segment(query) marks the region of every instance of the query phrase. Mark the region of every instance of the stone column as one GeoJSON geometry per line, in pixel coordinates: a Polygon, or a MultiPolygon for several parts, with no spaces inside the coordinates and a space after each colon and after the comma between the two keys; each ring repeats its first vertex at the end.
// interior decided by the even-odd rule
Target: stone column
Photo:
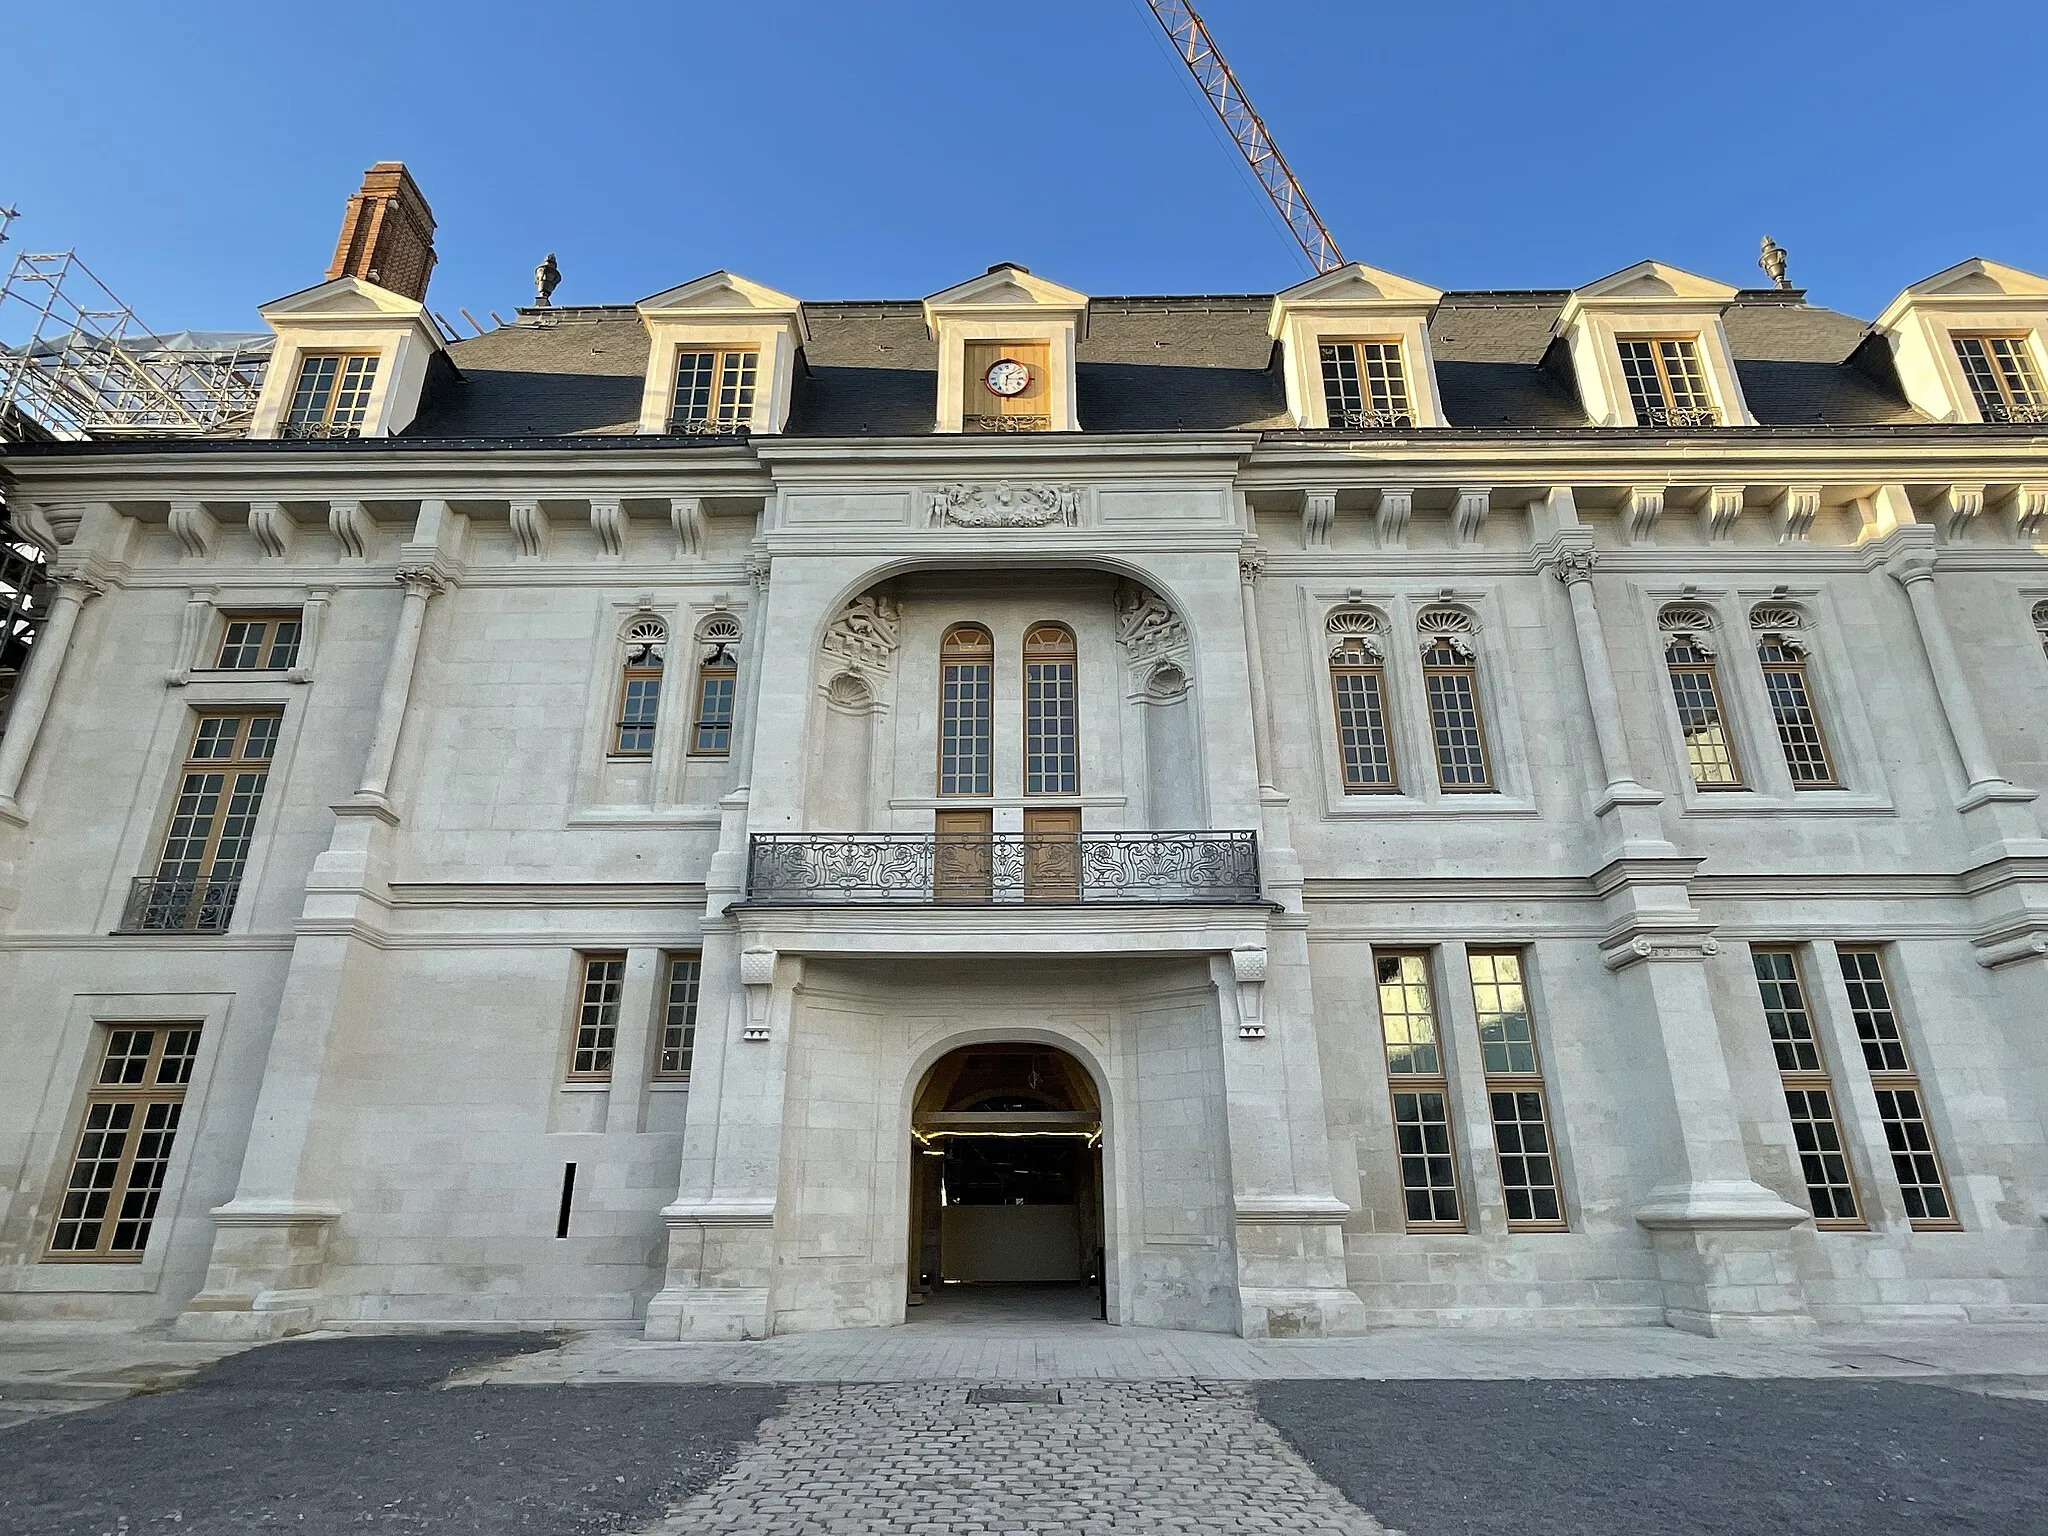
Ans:
{"type": "Polygon", "coordinates": [[[2017,789],[1997,768],[1971,690],[1933,586],[1936,559],[1933,549],[1913,548],[1889,561],[1890,574],[1905,588],[1942,711],[1968,783],[1963,804],[1967,807],[1990,799],[2033,798],[2032,792],[2017,789]]]}
{"type": "Polygon", "coordinates": [[[1241,603],[1260,814],[1261,866],[1268,894],[1290,912],[1303,911],[1303,869],[1291,845],[1291,817],[1288,797],[1277,787],[1274,748],[1276,734],[1264,661],[1257,588],[1266,563],[1263,552],[1253,551],[1240,556],[1241,603]]]}
{"type": "Polygon", "coordinates": [[[54,578],[54,596],[4,724],[4,735],[0,735],[0,818],[19,826],[28,822],[17,798],[30,756],[49,710],[83,604],[107,590],[102,582],[81,572],[70,572],[54,578]]]}
{"type": "Polygon", "coordinates": [[[1262,791],[1274,787],[1272,740],[1275,734],[1265,673],[1260,618],[1258,610],[1258,582],[1263,573],[1266,558],[1262,551],[1240,555],[1240,571],[1243,588],[1243,622],[1253,708],[1254,747],[1259,784],[1262,791]]]}
{"type": "Polygon", "coordinates": [[[359,785],[352,799],[356,804],[372,806],[395,816],[387,794],[406,713],[428,602],[447,587],[446,577],[432,567],[408,567],[397,572],[395,578],[405,592],[399,622],[379,699],[375,728],[359,785]]]}
{"type": "Polygon", "coordinates": [[[1573,626],[1598,748],[1605,794],[1598,815],[1619,804],[1660,804],[1662,796],[1638,783],[1631,765],[1618,691],[1611,665],[1592,580],[1598,557],[1588,534],[1577,538],[1559,536],[1539,557],[1566,590],[1572,610],[1573,626]]]}

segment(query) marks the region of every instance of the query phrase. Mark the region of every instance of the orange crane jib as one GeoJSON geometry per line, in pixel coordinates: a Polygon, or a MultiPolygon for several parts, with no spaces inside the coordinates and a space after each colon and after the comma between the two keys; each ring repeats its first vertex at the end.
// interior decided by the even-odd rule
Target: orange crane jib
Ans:
{"type": "Polygon", "coordinates": [[[1147,0],[1152,11],[1316,271],[1327,272],[1345,264],[1341,252],[1256,112],[1199,14],[1190,5],[1162,0],[1147,0]]]}

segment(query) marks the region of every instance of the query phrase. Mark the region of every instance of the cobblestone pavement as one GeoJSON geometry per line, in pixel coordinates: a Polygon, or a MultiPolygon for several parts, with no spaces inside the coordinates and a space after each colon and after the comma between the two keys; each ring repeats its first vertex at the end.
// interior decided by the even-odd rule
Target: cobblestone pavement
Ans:
{"type": "Polygon", "coordinates": [[[1260,1418],[1249,1387],[1223,1382],[1086,1382],[979,1389],[966,1382],[798,1388],[726,1475],[645,1530],[645,1536],[861,1536],[865,1533],[913,1533],[917,1536],[1205,1536],[1244,1532],[1363,1536],[1385,1530],[1326,1483],[1260,1418]],[[991,1395],[1035,1393],[1058,1398],[1056,1402],[976,1401],[991,1395]]]}

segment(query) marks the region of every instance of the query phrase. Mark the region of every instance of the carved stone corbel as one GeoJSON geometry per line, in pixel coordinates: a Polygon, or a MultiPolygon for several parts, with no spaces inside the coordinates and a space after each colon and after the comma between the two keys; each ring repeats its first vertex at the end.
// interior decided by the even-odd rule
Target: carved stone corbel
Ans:
{"type": "Polygon", "coordinates": [[[47,557],[54,557],[59,551],[59,541],[51,522],[40,504],[16,499],[10,502],[9,509],[16,528],[22,534],[47,557]]]}
{"type": "Polygon", "coordinates": [[[670,519],[676,540],[676,558],[681,559],[695,558],[702,552],[704,541],[704,516],[701,497],[671,497],[670,502],[670,519]]]}
{"type": "Polygon", "coordinates": [[[209,555],[218,536],[218,522],[201,501],[194,499],[175,499],[170,504],[167,521],[170,532],[180,545],[186,559],[204,559],[209,555]]]}
{"type": "Polygon", "coordinates": [[[326,611],[335,591],[333,587],[316,587],[309,590],[302,605],[300,640],[295,662],[286,675],[288,683],[305,684],[312,682],[312,666],[324,624],[326,611]]]}
{"type": "Polygon", "coordinates": [[[1789,486],[1781,494],[1771,509],[1773,527],[1779,543],[1805,542],[1809,539],[1812,526],[1820,510],[1821,492],[1817,486],[1789,486]]]}
{"type": "Polygon", "coordinates": [[[217,589],[204,587],[190,589],[182,616],[178,649],[172,670],[166,675],[167,686],[178,687],[186,685],[196,667],[205,631],[214,611],[217,589]]]}
{"type": "Polygon", "coordinates": [[[621,500],[614,498],[592,499],[589,503],[589,515],[592,528],[605,555],[615,557],[622,557],[627,517],[621,500]]]}
{"type": "Polygon", "coordinates": [[[1622,510],[1622,527],[1625,539],[1630,545],[1648,545],[1654,543],[1655,529],[1665,510],[1666,492],[1662,486],[1635,486],[1629,488],[1622,510]]]}
{"type": "Polygon", "coordinates": [[[1413,488],[1384,488],[1379,492],[1375,514],[1375,536],[1378,547],[1386,549],[1399,549],[1405,547],[1405,532],[1412,516],[1413,488]]]}
{"type": "Polygon", "coordinates": [[[511,500],[508,514],[511,527],[519,545],[520,556],[528,558],[540,558],[546,555],[551,531],[549,517],[538,500],[511,500]]]}
{"type": "Polygon", "coordinates": [[[339,544],[344,558],[361,560],[367,556],[372,533],[371,522],[360,500],[333,500],[328,503],[328,529],[339,544]]]}
{"type": "Polygon", "coordinates": [[[1336,510],[1334,493],[1309,493],[1304,496],[1302,514],[1303,545],[1308,548],[1325,548],[1329,547],[1336,510]]]}
{"type": "Polygon", "coordinates": [[[250,502],[247,521],[249,529],[265,556],[276,559],[288,558],[292,551],[298,529],[296,520],[279,501],[267,500],[250,502]]]}
{"type": "Polygon", "coordinates": [[[1699,507],[1702,532],[1710,543],[1725,543],[1732,534],[1742,513],[1745,487],[1738,485],[1720,485],[1709,488],[1699,507]]]}
{"type": "Polygon", "coordinates": [[[1452,519],[1455,542],[1468,547],[1479,542],[1491,508],[1491,487],[1463,487],[1458,490],[1452,509],[1452,519]]]}
{"type": "Polygon", "coordinates": [[[1983,511],[1986,486],[1980,485],[1949,485],[1943,495],[1939,512],[1943,537],[1952,542],[1960,542],[1966,539],[1972,526],[1983,511]]]}
{"type": "Polygon", "coordinates": [[[1254,946],[1232,948],[1230,955],[1233,973],[1238,988],[1239,1037],[1243,1039],[1262,1039],[1267,1036],[1262,1017],[1262,991],[1268,976],[1269,953],[1266,948],[1254,946]]]}
{"type": "Polygon", "coordinates": [[[764,947],[752,947],[742,951],[740,958],[741,981],[747,998],[747,1019],[741,1038],[748,1042],[766,1042],[770,1037],[768,1014],[777,957],[777,951],[764,947]]]}
{"type": "Polygon", "coordinates": [[[2010,522],[2014,538],[2021,542],[2034,542],[2048,526],[2048,484],[2023,484],[2014,487],[2004,502],[2004,512],[2010,522]]]}

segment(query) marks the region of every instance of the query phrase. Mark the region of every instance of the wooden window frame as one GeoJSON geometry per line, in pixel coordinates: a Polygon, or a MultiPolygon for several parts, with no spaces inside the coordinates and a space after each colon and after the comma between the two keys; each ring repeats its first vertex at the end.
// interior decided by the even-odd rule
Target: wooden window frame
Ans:
{"type": "MultiPolygon", "coordinates": [[[[41,1256],[46,1263],[139,1263],[144,1259],[158,1216],[203,1027],[199,1021],[123,1021],[100,1024],[96,1068],[71,1139],[64,1184],[41,1256]],[[107,1177],[81,1190],[77,1183],[91,1137],[120,1133],[121,1141],[111,1160],[96,1154],[93,1164],[108,1167],[107,1177]],[[98,1224],[92,1248],[56,1247],[66,1228],[90,1220],[98,1224]],[[74,1206],[73,1196],[94,1193],[106,1189],[108,1198],[99,1217],[84,1215],[89,1199],[74,1206]],[[108,1122],[121,1107],[130,1111],[124,1123],[94,1126],[95,1111],[105,1109],[108,1122]],[[139,1224],[141,1230],[129,1247],[114,1247],[123,1227],[139,1224]],[[154,1182],[137,1188],[134,1181],[137,1162],[143,1162],[154,1182]],[[146,1163],[141,1155],[148,1137],[164,1137],[146,1163]],[[133,1053],[134,1036],[149,1034],[142,1056],[133,1053]],[[117,1057],[114,1048],[122,1043],[130,1047],[117,1057]],[[153,1115],[168,1124],[148,1124],[153,1115]],[[120,1076],[108,1080],[118,1063],[120,1076]]],[[[104,1140],[94,1150],[104,1152],[104,1140]]]]}
{"type": "Polygon", "coordinates": [[[1681,749],[1694,790],[1704,793],[1740,792],[1748,788],[1742,769],[1742,758],[1727,708],[1715,650],[1705,641],[1706,627],[1668,627],[1659,622],[1667,684],[1678,719],[1681,749]],[[1701,706],[1696,702],[1689,704],[1680,680],[1695,678],[1703,680],[1729,777],[1726,781],[1702,781],[1701,773],[1702,754],[1695,751],[1694,738],[1688,728],[1688,713],[1697,713],[1701,706]],[[1693,653],[1690,657],[1675,660],[1673,652],[1682,648],[1693,653]]]}
{"type": "Polygon", "coordinates": [[[1327,427],[1338,430],[1361,430],[1368,427],[1413,428],[1415,417],[1403,343],[1400,337],[1327,337],[1318,339],[1319,380],[1323,393],[1327,427]],[[1350,378],[1343,377],[1344,349],[1349,349],[1350,378]],[[1347,393],[1359,402],[1355,408],[1343,402],[1347,393]]]}
{"type": "MultiPolygon", "coordinates": [[[[1468,1232],[1465,1194],[1458,1159],[1456,1127],[1446,1046],[1430,950],[1407,948],[1375,948],[1370,951],[1375,974],[1375,996],[1389,1096],[1390,1121],[1394,1134],[1395,1169],[1405,1227],[1410,1232],[1468,1232]],[[1404,991],[1415,984],[1406,964],[1413,961],[1423,990],[1431,1041],[1419,1049],[1434,1049],[1434,1069],[1425,1071],[1396,1070],[1396,1051],[1417,1051],[1418,1043],[1411,1038],[1397,1045],[1388,1032],[1387,988],[1391,985],[1404,991]],[[1425,1126],[1441,1124],[1444,1145],[1440,1153],[1432,1150],[1424,1137],[1413,1153],[1403,1147],[1403,1125],[1425,1126]],[[1419,1191],[1429,1199],[1431,1211],[1437,1210],[1436,1192],[1448,1189],[1455,1216],[1419,1218],[1411,1214],[1410,1195],[1419,1191]],[[1425,1165],[1425,1184],[1411,1187],[1407,1177],[1409,1160],[1448,1161],[1449,1183],[1440,1185],[1425,1165]],[[1442,1111],[1440,1123],[1422,1118],[1422,1100],[1435,1096],[1442,1111]],[[1415,1118],[1404,1122],[1401,1100],[1412,1095],[1417,1101],[1415,1118]],[[1395,962],[1400,971],[1391,983],[1381,974],[1384,962],[1395,962]]],[[[1407,1007],[1405,995],[1399,1018],[1423,1017],[1407,1007]]]]}
{"type": "Polygon", "coordinates": [[[1073,629],[1062,622],[1045,621],[1031,625],[1025,632],[1021,664],[1024,711],[1023,793],[1029,797],[1074,797],[1080,794],[1078,643],[1073,629]],[[1034,650],[1034,640],[1041,635],[1063,636],[1063,645],[1034,650]],[[1055,769],[1049,775],[1044,766],[1051,759],[1055,769]],[[1054,787],[1044,787],[1048,777],[1058,781],[1054,787]]]}
{"type": "Polygon", "coordinates": [[[1973,401],[1983,422],[2037,423],[2048,419],[2048,389],[2044,389],[2032,339],[2027,333],[1995,332],[1951,333],[1951,344],[1973,401]],[[1965,347],[1973,345],[1979,350],[1975,363],[1965,347]],[[2008,349],[2002,354],[1994,349],[2001,345],[2008,349]]]}
{"type": "Polygon", "coordinates": [[[667,423],[668,433],[683,435],[722,435],[722,431],[752,430],[759,394],[760,348],[684,342],[677,344],[667,423]],[[710,375],[700,415],[696,402],[684,403],[684,360],[693,357],[710,357],[710,375]]]}
{"type": "Polygon", "coordinates": [[[1867,1207],[1843,1125],[1840,1098],[1830,1072],[1824,1043],[1813,1021],[1812,994],[1804,975],[1804,958],[1798,945],[1751,945],[1752,964],[1790,1120],[1801,1177],[1817,1229],[1853,1231],[1868,1230],[1867,1207]],[[1821,1144],[1809,1149],[1798,1144],[1800,1125],[1831,1127],[1836,1146],[1831,1150],[1842,1162],[1842,1179],[1816,1184],[1807,1172],[1808,1158],[1821,1159],[1823,1174],[1830,1149],[1821,1144]],[[1814,1205],[1815,1189],[1847,1190],[1854,1213],[1821,1215],[1814,1205]],[[1766,957],[1789,961],[1790,976],[1765,976],[1761,965],[1766,957]],[[1790,982],[1796,1002],[1787,1006],[1781,989],[1777,1005],[1772,1000],[1771,986],[1782,988],[1790,982]],[[1828,1113],[1825,1120],[1812,1113],[1812,1094],[1824,1094],[1828,1113]],[[1811,1046],[1812,1065],[1803,1064],[1798,1047],[1803,1044],[1811,1046]],[[1783,1015],[1784,1031],[1782,1038],[1773,1014],[1783,1015]],[[1795,1031],[1794,1018],[1805,1031],[1803,1038],[1795,1031]],[[1795,1094],[1804,1102],[1794,1106],[1795,1094]]]}
{"type": "Polygon", "coordinates": [[[1385,661],[1362,636],[1346,636],[1331,651],[1328,668],[1338,760],[1343,791],[1346,795],[1400,794],[1400,775],[1388,705],[1385,661]],[[1353,771],[1357,762],[1370,754],[1370,734],[1376,729],[1379,737],[1378,750],[1386,771],[1384,779],[1367,779],[1353,771]],[[1355,706],[1346,704],[1346,680],[1357,680],[1362,690],[1369,683],[1370,699],[1355,706]],[[1349,716],[1355,707],[1377,714],[1377,722],[1353,722],[1349,716]],[[1366,751],[1354,753],[1350,734],[1355,731],[1364,733],[1366,751]]]}
{"type": "Polygon", "coordinates": [[[569,1042],[568,1083],[608,1083],[612,1080],[627,959],[625,951],[595,950],[578,952],[578,987],[569,1042]],[[607,969],[604,975],[597,974],[601,966],[607,969]]]}
{"type": "Polygon", "coordinates": [[[281,708],[208,708],[194,711],[186,752],[179,765],[168,818],[158,843],[153,892],[170,885],[192,885],[194,898],[177,904],[178,923],[163,924],[147,920],[162,911],[161,897],[153,894],[138,931],[224,931],[233,914],[264,804],[282,730],[281,708]],[[232,756],[200,755],[210,722],[235,720],[232,756]],[[233,874],[223,877],[220,853],[232,822],[247,821],[238,838],[241,850],[229,861],[233,874]],[[264,756],[248,755],[257,734],[251,722],[272,721],[264,756]],[[196,835],[199,852],[176,860],[180,872],[173,872],[171,855],[174,844],[190,844],[196,835]],[[238,813],[233,807],[250,791],[242,780],[248,774],[260,774],[250,807],[238,813]],[[203,897],[204,888],[231,884],[236,888],[223,902],[211,903],[203,897]],[[179,831],[190,820],[196,822],[204,814],[205,832],[179,831]],[[221,782],[210,790],[194,782],[218,774],[221,782]]]}
{"type": "Polygon", "coordinates": [[[304,639],[303,609],[277,609],[273,610],[223,610],[221,614],[221,633],[209,671],[238,674],[263,672],[284,673],[297,665],[304,639]],[[230,664],[230,647],[235,643],[237,627],[262,626],[254,647],[258,661],[251,665],[230,664]],[[293,627],[283,660],[277,660],[281,628],[286,625],[293,627]]]}
{"type": "Polygon", "coordinates": [[[1833,750],[1815,696],[1806,646],[1797,634],[1771,630],[1757,634],[1757,658],[1772,713],[1772,722],[1794,791],[1838,789],[1842,787],[1833,750]],[[1780,705],[1780,680],[1797,687],[1799,706],[1807,718],[1788,722],[1786,715],[1787,705],[1780,705]],[[1802,778],[1794,750],[1817,752],[1824,778],[1802,778]],[[1774,658],[1765,654],[1772,649],[1783,654],[1774,658]],[[1803,738],[1810,731],[1810,741],[1803,738]]]}
{"type": "Polygon", "coordinates": [[[1722,413],[1714,398],[1711,378],[1698,334],[1636,334],[1616,336],[1617,354],[1637,427],[1688,427],[1721,425],[1722,413]],[[1631,347],[1646,347],[1650,370],[1648,378],[1654,381],[1661,397],[1657,402],[1646,402],[1636,387],[1645,377],[1631,366],[1631,347]],[[1666,347],[1682,347],[1696,381],[1687,378],[1683,390],[1674,386],[1674,376],[1666,347]],[[1647,412],[1661,411],[1669,420],[1645,419],[1647,412]],[[1681,392],[1688,403],[1680,404],[1681,392]]]}
{"type": "Polygon", "coordinates": [[[2030,618],[2043,651],[2044,657],[2048,657],[2048,599],[2034,604],[2030,611],[2030,618]]]}
{"type": "Polygon", "coordinates": [[[1467,973],[1478,1023],[1480,1056],[1488,1102],[1488,1117],[1495,1145],[1507,1226],[1510,1231],[1567,1231],[1570,1225],[1558,1143],[1551,1114],[1532,999],[1529,994],[1526,950],[1515,946],[1468,948],[1467,973]],[[1488,1011],[1506,1017],[1506,1009],[1489,1010],[1482,997],[1482,987],[1514,988],[1521,997],[1521,1016],[1529,1031],[1526,1043],[1503,1038],[1497,1048],[1508,1054],[1508,1066],[1497,1070],[1491,1052],[1497,1047],[1486,1036],[1488,1011]],[[1522,1118],[1517,1101],[1516,1127],[1539,1126],[1544,1145],[1534,1154],[1524,1146],[1511,1151],[1501,1145],[1502,1120],[1495,1099],[1498,1094],[1519,1099],[1533,1095],[1537,1104],[1537,1119],[1522,1118]],[[1538,1192],[1547,1188],[1555,1202],[1557,1215],[1516,1217],[1509,1202],[1511,1188],[1528,1191],[1532,1213],[1538,1208],[1538,1192]],[[1511,1157],[1527,1161],[1538,1157],[1547,1162],[1550,1177],[1546,1185],[1527,1181],[1511,1185],[1507,1167],[1511,1157]],[[1498,962],[1511,959],[1515,974],[1506,980],[1497,973],[1483,979],[1479,973],[1479,961],[1498,962]],[[1526,1070],[1514,1066],[1512,1052],[1521,1043],[1527,1045],[1530,1063],[1526,1070]]]}
{"type": "Polygon", "coordinates": [[[1886,1135],[1887,1151],[1912,1230],[1961,1230],[1962,1225],[1938,1138],[1926,1108],[1927,1097],[1913,1063],[1881,945],[1836,945],[1837,957],[1858,1037],[1886,1135]],[[1902,1160],[1927,1158],[1934,1176],[1930,1183],[1917,1168],[1910,1182],[1900,1174],[1902,1160]],[[1937,1191],[1948,1212],[1945,1216],[1927,1215],[1926,1190],[1937,1191]],[[1900,1094],[1911,1094],[1914,1114],[1901,1113],[1900,1094]],[[1925,1146],[1910,1145],[1915,1125],[1925,1139],[1925,1146]],[[1914,1194],[1918,1194],[1923,1214],[1913,1214],[1914,1194]]]}
{"type": "Polygon", "coordinates": [[[322,349],[299,352],[290,395],[286,399],[279,429],[282,437],[290,438],[358,437],[367,421],[377,388],[383,358],[381,352],[373,349],[322,349]],[[328,361],[335,362],[334,378],[318,416],[299,414],[299,402],[309,366],[328,361]],[[358,380],[352,390],[346,389],[351,363],[367,362],[366,377],[358,380]],[[337,412],[337,403],[348,395],[360,394],[361,405],[337,412]],[[353,418],[336,423],[338,413],[353,418]]]}
{"type": "Polygon", "coordinates": [[[688,757],[704,759],[730,758],[738,719],[738,648],[744,641],[736,620],[716,616],[699,627],[694,643],[701,648],[692,695],[693,709],[689,727],[688,757]],[[716,706],[719,700],[723,702],[722,714],[716,706]]]}
{"type": "Polygon", "coordinates": [[[665,620],[645,615],[632,621],[627,627],[606,756],[616,760],[643,760],[653,757],[666,687],[666,656],[669,645],[669,631],[665,620]],[[642,715],[633,711],[635,700],[648,698],[647,684],[652,684],[651,704],[642,715]],[[627,732],[644,733],[645,746],[626,746],[627,732]]]}
{"type": "Polygon", "coordinates": [[[1498,793],[1491,756],[1486,714],[1479,680],[1476,652],[1468,641],[1462,646],[1445,634],[1428,634],[1422,653],[1424,704],[1430,720],[1432,753],[1441,794],[1473,794],[1498,793]],[[1482,780],[1457,784],[1447,780],[1445,770],[1446,728],[1439,714],[1438,682],[1463,679],[1469,698],[1473,734],[1477,742],[1482,780]],[[1452,663],[1437,663],[1428,659],[1442,645],[1457,659],[1452,663]]]}
{"type": "Polygon", "coordinates": [[[656,1033],[654,1066],[649,1078],[656,1082],[687,1083],[691,1077],[702,984],[702,956],[700,951],[678,951],[666,953],[664,962],[661,1023],[656,1033]],[[679,987],[686,989],[679,997],[679,987]]]}
{"type": "Polygon", "coordinates": [[[992,631],[978,623],[965,622],[949,625],[942,636],[940,652],[936,784],[939,798],[986,799],[993,795],[994,695],[995,646],[992,631]],[[955,644],[955,637],[977,636],[987,644],[985,650],[970,650],[955,644]],[[979,752],[948,752],[951,745],[979,739],[979,752]],[[977,680],[955,675],[955,669],[981,668],[985,675],[977,680]],[[974,729],[964,732],[954,727],[962,720],[974,729]],[[976,684],[981,688],[979,693],[956,691],[976,684]],[[971,779],[970,787],[957,787],[961,778],[971,779]],[[964,760],[971,765],[964,774],[957,765],[964,760]],[[949,774],[949,757],[955,764],[949,774]],[[947,787],[951,777],[956,787],[947,787]]]}

